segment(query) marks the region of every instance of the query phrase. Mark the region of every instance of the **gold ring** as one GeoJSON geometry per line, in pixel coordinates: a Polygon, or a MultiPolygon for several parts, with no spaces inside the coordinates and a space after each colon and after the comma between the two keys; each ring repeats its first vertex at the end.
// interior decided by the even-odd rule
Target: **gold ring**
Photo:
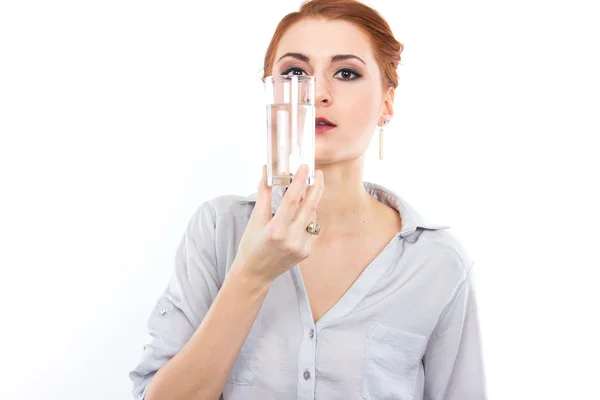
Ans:
{"type": "Polygon", "coordinates": [[[318,225],[314,222],[310,222],[307,227],[306,230],[310,233],[314,235],[318,235],[320,231],[320,226],[318,225]]]}

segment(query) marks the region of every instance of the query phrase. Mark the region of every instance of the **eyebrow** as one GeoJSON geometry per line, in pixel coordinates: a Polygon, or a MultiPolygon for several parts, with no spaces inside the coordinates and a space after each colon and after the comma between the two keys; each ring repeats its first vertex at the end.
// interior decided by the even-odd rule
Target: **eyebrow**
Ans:
{"type": "MultiPolygon", "coordinates": [[[[340,55],[336,55],[331,58],[332,62],[341,61],[351,59],[356,59],[366,65],[366,64],[361,58],[351,54],[338,54],[340,55]]],[[[299,53],[287,53],[285,54],[279,58],[278,62],[282,59],[286,57],[291,57],[307,63],[310,61],[309,57],[303,54],[299,53]]]]}

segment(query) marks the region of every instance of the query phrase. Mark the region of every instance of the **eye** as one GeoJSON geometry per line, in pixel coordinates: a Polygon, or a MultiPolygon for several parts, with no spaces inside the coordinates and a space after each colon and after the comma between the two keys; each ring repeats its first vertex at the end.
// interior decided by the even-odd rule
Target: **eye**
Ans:
{"type": "Polygon", "coordinates": [[[336,73],[335,77],[336,76],[340,75],[340,79],[348,81],[353,80],[359,79],[358,78],[362,77],[362,75],[353,69],[345,68],[336,73]]]}
{"type": "Polygon", "coordinates": [[[290,75],[303,75],[303,73],[307,75],[305,71],[298,67],[290,67],[281,74],[284,75],[289,75],[291,71],[293,73],[290,75]]]}

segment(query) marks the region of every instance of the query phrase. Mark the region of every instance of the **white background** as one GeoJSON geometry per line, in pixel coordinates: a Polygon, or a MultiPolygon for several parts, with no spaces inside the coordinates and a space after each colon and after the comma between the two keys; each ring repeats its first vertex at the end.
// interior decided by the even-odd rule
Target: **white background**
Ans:
{"type": "MultiPolygon", "coordinates": [[[[131,384],[127,375],[139,359],[146,336],[146,319],[172,271],[174,252],[188,220],[202,201],[223,194],[249,194],[255,189],[265,157],[265,132],[260,77],[264,52],[279,19],[299,6],[299,1],[206,2],[192,1],[9,1],[0,2],[0,398],[8,400],[130,399],[131,384]]],[[[490,399],[575,399],[597,395],[600,349],[598,269],[600,99],[598,40],[600,32],[591,1],[378,1],[367,2],[382,12],[405,47],[396,99],[396,118],[386,131],[385,160],[377,160],[377,135],[369,151],[365,178],[395,190],[434,223],[450,224],[476,260],[478,296],[490,399]]]]}

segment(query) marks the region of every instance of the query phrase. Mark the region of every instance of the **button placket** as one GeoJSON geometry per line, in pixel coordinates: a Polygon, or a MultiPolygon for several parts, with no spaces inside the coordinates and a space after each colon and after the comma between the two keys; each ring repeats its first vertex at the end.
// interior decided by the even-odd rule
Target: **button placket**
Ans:
{"type": "Polygon", "coordinates": [[[315,400],[316,358],[316,330],[308,298],[300,270],[299,265],[296,265],[291,271],[299,298],[300,320],[302,328],[301,335],[301,340],[299,348],[297,377],[298,381],[297,390],[297,400],[315,400]]]}

